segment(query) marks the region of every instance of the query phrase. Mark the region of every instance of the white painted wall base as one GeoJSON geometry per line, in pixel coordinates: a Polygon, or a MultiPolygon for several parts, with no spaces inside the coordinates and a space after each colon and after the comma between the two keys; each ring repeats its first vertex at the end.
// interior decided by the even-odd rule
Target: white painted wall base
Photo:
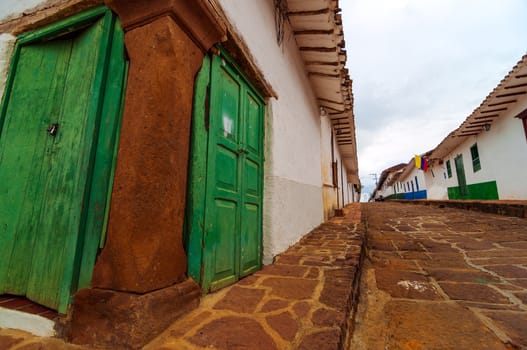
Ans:
{"type": "Polygon", "coordinates": [[[0,307],[0,328],[23,330],[37,336],[50,337],[55,335],[55,329],[54,331],[55,322],[46,318],[40,316],[0,307]]]}
{"type": "Polygon", "coordinates": [[[300,240],[306,234],[321,223],[323,221],[322,192],[321,188],[317,186],[305,184],[293,181],[280,177],[270,176],[265,178],[263,240],[264,255],[263,260],[264,264],[268,264],[272,263],[274,256],[284,251],[289,247],[300,240]]]}

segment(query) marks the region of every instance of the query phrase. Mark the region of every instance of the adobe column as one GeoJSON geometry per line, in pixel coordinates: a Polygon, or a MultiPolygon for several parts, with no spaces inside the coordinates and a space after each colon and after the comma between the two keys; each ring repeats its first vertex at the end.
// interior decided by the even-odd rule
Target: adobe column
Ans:
{"type": "Polygon", "coordinates": [[[187,261],[182,239],[186,193],[191,119],[195,76],[201,66],[205,52],[214,44],[225,39],[225,28],[207,1],[169,0],[106,0],[107,4],[118,14],[125,31],[125,42],[130,61],[116,169],[113,188],[106,243],[96,262],[91,288],[78,291],[73,304],[73,315],[69,337],[71,341],[83,344],[104,345],[120,339],[123,346],[136,347],[149,340],[156,326],[162,329],[190,307],[198,306],[199,287],[186,277],[187,261]],[[146,334],[137,334],[142,327],[146,334]],[[115,313],[116,318],[109,317],[115,313]]]}
{"type": "Polygon", "coordinates": [[[130,65],[111,205],[106,244],[97,261],[92,281],[92,286],[101,288],[142,293],[166,287],[186,278],[187,261],[183,246],[182,234],[185,206],[191,118],[195,76],[203,61],[204,54],[213,44],[222,40],[224,32],[214,19],[208,8],[199,1],[172,0],[140,1],[110,0],[109,5],[119,16],[125,30],[125,42],[130,61],[130,65]]]}

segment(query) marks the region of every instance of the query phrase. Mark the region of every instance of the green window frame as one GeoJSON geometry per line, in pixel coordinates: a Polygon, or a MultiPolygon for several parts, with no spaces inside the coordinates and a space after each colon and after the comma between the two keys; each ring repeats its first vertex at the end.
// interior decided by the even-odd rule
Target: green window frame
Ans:
{"type": "Polygon", "coordinates": [[[473,172],[477,172],[477,171],[481,170],[481,165],[479,155],[478,147],[476,142],[474,145],[470,147],[470,149],[472,160],[473,172]]]}
{"type": "Polygon", "coordinates": [[[448,178],[451,178],[452,176],[452,171],[451,164],[450,160],[447,160],[446,165],[448,178]]]}

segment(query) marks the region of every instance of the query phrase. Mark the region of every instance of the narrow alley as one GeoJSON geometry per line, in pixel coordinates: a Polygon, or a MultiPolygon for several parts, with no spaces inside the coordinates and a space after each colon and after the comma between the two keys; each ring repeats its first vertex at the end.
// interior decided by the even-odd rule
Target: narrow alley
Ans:
{"type": "Polygon", "coordinates": [[[368,224],[368,258],[362,268],[361,294],[354,336],[351,349],[522,349],[527,349],[527,220],[466,210],[384,202],[364,205],[363,214],[368,224]]]}

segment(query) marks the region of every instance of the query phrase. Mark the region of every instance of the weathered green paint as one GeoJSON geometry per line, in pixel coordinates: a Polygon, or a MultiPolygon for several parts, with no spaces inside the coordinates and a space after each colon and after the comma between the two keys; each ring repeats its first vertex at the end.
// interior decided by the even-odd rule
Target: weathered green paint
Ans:
{"type": "Polygon", "coordinates": [[[487,182],[470,184],[466,186],[466,194],[462,195],[459,187],[448,187],[448,198],[452,200],[464,199],[469,200],[498,200],[499,198],[497,185],[496,181],[491,181],[487,182]]]}
{"type": "Polygon", "coordinates": [[[0,292],[21,295],[64,313],[74,291],[89,284],[103,225],[114,155],[121,95],[125,69],[122,32],[108,8],[97,8],[21,37],[17,42],[0,114],[0,198],[4,204],[0,206],[0,292]],[[58,131],[54,137],[46,129],[53,123],[58,123],[58,131]]]}
{"type": "Polygon", "coordinates": [[[89,189],[90,193],[82,254],[77,254],[80,259],[80,271],[77,286],[73,285],[73,291],[89,286],[98,249],[103,247],[107,224],[115,169],[117,158],[118,144],[128,68],[128,62],[125,57],[124,33],[118,20],[109,11],[105,19],[115,22],[107,25],[111,37],[107,47],[102,48],[102,52],[107,52],[107,59],[98,63],[104,73],[104,97],[99,99],[100,120],[96,122],[98,140],[96,148],[92,148],[94,159],[91,184],[96,185],[89,189]]]}
{"type": "Polygon", "coordinates": [[[202,257],[203,249],[204,223],[206,184],[207,160],[208,136],[207,123],[208,113],[207,112],[209,101],[208,96],[211,66],[209,57],[205,56],[202,67],[196,78],[195,87],[192,124],[192,133],[188,187],[187,195],[185,229],[185,244],[187,252],[188,264],[188,275],[198,282],[201,282],[202,257]]]}
{"type": "MultiPolygon", "coordinates": [[[[226,54],[212,57],[210,73],[210,112],[208,117],[202,102],[207,91],[208,73],[207,68],[203,68],[198,77],[196,88],[195,109],[193,124],[193,135],[187,223],[188,235],[189,275],[201,282],[204,292],[216,289],[231,283],[261,268],[263,168],[263,131],[264,103],[226,54]]],[[[210,63],[207,58],[204,63],[204,67],[210,63]]]]}
{"type": "Polygon", "coordinates": [[[465,173],[463,159],[462,155],[461,154],[454,158],[456,174],[457,176],[458,186],[461,196],[466,196],[467,194],[467,189],[465,173]]]}

